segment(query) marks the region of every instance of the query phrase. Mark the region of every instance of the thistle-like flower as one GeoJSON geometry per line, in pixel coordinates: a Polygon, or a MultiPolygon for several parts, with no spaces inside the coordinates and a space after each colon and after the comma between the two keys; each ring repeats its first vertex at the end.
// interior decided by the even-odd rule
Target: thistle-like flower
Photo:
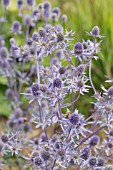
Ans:
{"type": "Polygon", "coordinates": [[[22,33],[21,30],[21,26],[19,22],[20,21],[14,21],[12,26],[11,31],[15,33],[13,34],[17,34],[17,33],[21,34],[22,33]]]}

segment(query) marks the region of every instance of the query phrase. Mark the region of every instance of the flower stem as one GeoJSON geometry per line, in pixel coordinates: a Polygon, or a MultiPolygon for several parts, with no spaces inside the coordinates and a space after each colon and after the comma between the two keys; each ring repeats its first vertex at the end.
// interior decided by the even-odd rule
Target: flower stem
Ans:
{"type": "Polygon", "coordinates": [[[82,140],[79,145],[75,148],[75,150],[79,148],[82,144],[94,135],[96,134],[101,130],[107,126],[103,126],[101,127],[95,131],[90,135],[82,140]]]}
{"type": "Polygon", "coordinates": [[[40,73],[39,66],[39,62],[37,58],[37,72],[38,84],[40,87],[40,74],[39,71],[40,73]]]}
{"type": "Polygon", "coordinates": [[[91,57],[89,65],[89,78],[90,82],[95,94],[96,94],[96,90],[93,83],[91,74],[92,62],[92,57],[91,57]]]}
{"type": "Polygon", "coordinates": [[[51,75],[53,78],[53,68],[52,61],[52,57],[50,53],[50,63],[51,75]]]}
{"type": "Polygon", "coordinates": [[[21,78],[22,78],[19,84],[18,92],[17,97],[18,95],[18,102],[19,100],[21,91],[23,83],[24,70],[25,64],[25,60],[23,58],[22,69],[22,73],[20,74],[22,74],[21,78]]]}
{"type": "MultiPolygon", "coordinates": [[[[38,84],[40,88],[40,71],[38,57],[37,60],[37,72],[38,84]]],[[[42,114],[43,116],[42,111],[42,106],[38,101],[39,107],[39,111],[40,117],[40,121],[43,122],[42,114]]],[[[46,136],[46,137],[48,141],[48,138],[47,133],[45,128],[44,127],[44,132],[46,136]]],[[[40,100],[40,102],[41,102],[41,101],[40,100]]]]}

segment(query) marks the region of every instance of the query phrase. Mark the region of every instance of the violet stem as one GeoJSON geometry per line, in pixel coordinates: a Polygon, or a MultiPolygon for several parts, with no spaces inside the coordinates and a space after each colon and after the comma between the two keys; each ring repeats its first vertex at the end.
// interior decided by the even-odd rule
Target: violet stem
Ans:
{"type": "Polygon", "coordinates": [[[37,72],[38,84],[40,87],[40,73],[39,66],[39,62],[37,58],[37,72]]]}
{"type": "Polygon", "coordinates": [[[96,90],[93,83],[91,75],[92,62],[92,57],[91,57],[89,65],[89,76],[90,82],[95,94],[96,94],[96,90]]]}
{"type": "Polygon", "coordinates": [[[101,117],[101,115],[98,115],[97,119],[95,121],[92,125],[90,129],[90,130],[93,129],[96,124],[101,117]]]}
{"type": "Polygon", "coordinates": [[[9,88],[11,88],[11,84],[12,86],[11,81],[9,75],[8,77],[6,70],[5,72],[8,83],[9,88]]]}
{"type": "Polygon", "coordinates": [[[70,67],[71,68],[75,68],[75,67],[70,59],[69,57],[68,59],[68,56],[65,52],[65,56],[68,63],[70,67]]]}
{"type": "Polygon", "coordinates": [[[52,56],[50,54],[50,64],[51,74],[53,78],[53,71],[52,60],[52,56]]]}
{"type": "MultiPolygon", "coordinates": [[[[40,74],[39,71],[40,73],[39,66],[39,62],[37,58],[37,72],[38,84],[40,88],[40,74]]],[[[40,104],[39,103],[38,101],[39,107],[39,111],[40,117],[40,121],[43,122],[42,117],[42,109],[40,104]]]]}
{"type": "MultiPolygon", "coordinates": [[[[40,88],[40,74],[39,71],[40,73],[39,66],[39,62],[37,58],[37,72],[38,84],[40,88]]],[[[39,103],[38,101],[39,107],[39,111],[40,117],[40,121],[43,122],[42,117],[42,109],[40,104],[39,103]]]]}
{"type": "Polygon", "coordinates": [[[69,142],[71,138],[70,139],[70,134],[72,127],[71,125],[71,127],[68,134],[67,139],[68,137],[68,142],[69,142]]]}
{"type": "Polygon", "coordinates": [[[95,116],[96,113],[99,113],[97,111],[95,112],[86,119],[85,121],[88,121],[95,116]]]}
{"type": "Polygon", "coordinates": [[[68,107],[69,106],[76,102],[80,97],[80,92],[78,96],[74,101],[70,102],[72,103],[63,104],[65,105],[60,108],[63,108],[68,107]]]}
{"type": "Polygon", "coordinates": [[[55,159],[53,164],[52,169],[53,170],[54,167],[56,162],[56,159],[55,159]]]}
{"type": "MultiPolygon", "coordinates": [[[[72,96],[72,113],[74,110],[75,104],[74,100],[75,102],[75,93],[73,91],[72,96]]],[[[72,76],[72,80],[73,78],[73,72],[75,75],[75,71],[74,69],[73,71],[71,67],[72,76]]],[[[76,64],[75,62],[76,68],[78,64],[78,60],[76,58],[76,64]]]]}
{"type": "Polygon", "coordinates": [[[46,162],[46,170],[47,170],[47,160],[46,162]]]}
{"type": "Polygon", "coordinates": [[[23,58],[22,69],[22,74],[21,72],[22,76],[22,79],[19,84],[18,92],[17,97],[18,95],[18,102],[19,100],[21,91],[23,83],[23,77],[25,64],[25,60],[23,58]]]}
{"type": "Polygon", "coordinates": [[[103,157],[109,160],[112,160],[113,162],[113,158],[109,158],[112,156],[113,156],[113,153],[112,155],[106,156],[103,157]]]}
{"type": "Polygon", "coordinates": [[[60,104],[59,96],[57,96],[57,99],[59,111],[59,116],[61,120],[62,118],[62,116],[60,104]]]}
{"type": "MultiPolygon", "coordinates": [[[[39,62],[37,58],[37,72],[38,84],[40,88],[40,73],[39,62]]],[[[42,107],[38,101],[39,107],[39,111],[40,117],[40,121],[43,122],[42,113],[42,107]]],[[[44,130],[47,140],[48,138],[47,133],[45,127],[44,130]]]]}
{"type": "Polygon", "coordinates": [[[29,76],[31,68],[32,68],[33,62],[32,63],[31,61],[30,66],[28,70],[23,78],[24,79],[29,76]]]}
{"type": "MultiPolygon", "coordinates": [[[[91,54],[91,56],[89,64],[89,76],[90,82],[95,94],[96,94],[96,90],[93,83],[91,73],[92,63],[92,59],[95,51],[91,54]]],[[[96,41],[96,37],[94,37],[94,49],[95,49],[96,41]]]]}
{"type": "Polygon", "coordinates": [[[113,156],[113,154],[111,154],[109,155],[104,157],[108,157],[113,156]]]}
{"type": "Polygon", "coordinates": [[[80,147],[83,143],[94,135],[96,134],[101,130],[107,126],[103,126],[101,127],[94,132],[90,135],[82,140],[79,145],[75,148],[75,150],[79,148],[77,147],[80,147]]]}
{"type": "Polygon", "coordinates": [[[74,100],[75,102],[75,93],[73,91],[72,96],[72,113],[74,110],[75,104],[74,100]]]}
{"type": "Polygon", "coordinates": [[[46,128],[44,128],[44,132],[46,136],[47,141],[48,140],[48,136],[47,133],[46,128]]]}
{"type": "MultiPolygon", "coordinates": [[[[62,119],[62,115],[60,103],[59,97],[59,93],[57,97],[56,95],[57,99],[59,112],[59,117],[61,121],[62,119]]],[[[61,123],[63,128],[64,128],[64,124],[62,123],[61,123]]]]}
{"type": "Polygon", "coordinates": [[[23,9],[19,8],[19,13],[18,14],[21,18],[22,16],[22,10],[23,9]]]}
{"type": "MultiPolygon", "coordinates": [[[[15,80],[14,84],[14,88],[15,96],[17,95],[17,81],[16,70],[14,70],[14,79],[15,80]]],[[[14,55],[14,69],[16,68],[16,57],[14,55]]]]}
{"type": "Polygon", "coordinates": [[[80,166],[82,165],[83,159],[78,166],[77,170],[80,170],[80,166]]]}

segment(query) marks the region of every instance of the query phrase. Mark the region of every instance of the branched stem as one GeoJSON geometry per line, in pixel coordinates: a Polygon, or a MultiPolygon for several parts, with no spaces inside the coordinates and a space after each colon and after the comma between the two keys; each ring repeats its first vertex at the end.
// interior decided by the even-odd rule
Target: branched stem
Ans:
{"type": "Polygon", "coordinates": [[[91,57],[89,63],[89,76],[90,82],[95,94],[96,94],[96,90],[93,83],[91,73],[92,63],[92,59],[95,51],[96,41],[96,37],[94,37],[94,51],[91,55],[91,57]]]}
{"type": "Polygon", "coordinates": [[[53,163],[52,170],[53,170],[56,163],[56,158],[53,163]]]}
{"type": "Polygon", "coordinates": [[[50,53],[50,63],[51,75],[53,78],[53,70],[52,57],[50,53]]]}
{"type": "MultiPolygon", "coordinates": [[[[57,97],[58,106],[59,112],[59,117],[61,121],[62,119],[62,113],[60,103],[59,94],[55,97],[57,97]]],[[[64,124],[62,122],[61,124],[64,130],[64,124]]]]}
{"type": "MultiPolygon", "coordinates": [[[[40,75],[39,62],[37,58],[37,72],[38,84],[40,88],[40,75]]],[[[42,114],[43,116],[42,111],[42,107],[40,103],[38,101],[39,107],[39,111],[40,117],[40,121],[43,122],[43,121],[42,114]]],[[[44,130],[47,140],[48,140],[48,138],[47,133],[45,127],[44,130]]],[[[41,102],[41,101],[40,100],[40,102],[41,102]]]]}
{"type": "Polygon", "coordinates": [[[96,94],[96,90],[93,83],[91,74],[92,62],[92,57],[91,57],[89,65],[89,76],[90,82],[95,94],[96,94]]]}
{"type": "Polygon", "coordinates": [[[77,170],[80,170],[80,168],[82,164],[83,160],[82,160],[78,166],[77,170]]]}
{"type": "Polygon", "coordinates": [[[23,58],[22,67],[22,73],[20,74],[22,74],[20,83],[19,84],[18,92],[17,97],[18,95],[18,102],[19,100],[21,91],[23,83],[23,77],[25,64],[25,60],[23,58]]]}
{"type": "Polygon", "coordinates": [[[82,144],[94,135],[96,134],[101,130],[107,126],[103,126],[101,127],[95,131],[90,135],[82,140],[79,145],[75,148],[75,150],[79,148],[82,144]]]}
{"type": "Polygon", "coordinates": [[[39,66],[39,62],[37,58],[37,72],[38,84],[40,87],[40,73],[39,66]]]}
{"type": "Polygon", "coordinates": [[[69,107],[70,106],[77,101],[80,97],[80,92],[78,96],[78,97],[70,103],[64,104],[61,108],[69,107]]]}

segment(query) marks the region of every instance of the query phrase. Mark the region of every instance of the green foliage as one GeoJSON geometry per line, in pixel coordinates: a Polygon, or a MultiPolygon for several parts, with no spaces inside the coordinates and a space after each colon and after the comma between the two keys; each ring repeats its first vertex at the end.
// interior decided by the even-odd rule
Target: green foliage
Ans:
{"type": "Polygon", "coordinates": [[[0,85],[0,115],[3,115],[7,117],[10,115],[11,111],[10,105],[8,104],[10,104],[8,100],[7,102],[7,99],[5,99],[4,95],[6,88],[6,86],[2,85],[0,85]]]}

